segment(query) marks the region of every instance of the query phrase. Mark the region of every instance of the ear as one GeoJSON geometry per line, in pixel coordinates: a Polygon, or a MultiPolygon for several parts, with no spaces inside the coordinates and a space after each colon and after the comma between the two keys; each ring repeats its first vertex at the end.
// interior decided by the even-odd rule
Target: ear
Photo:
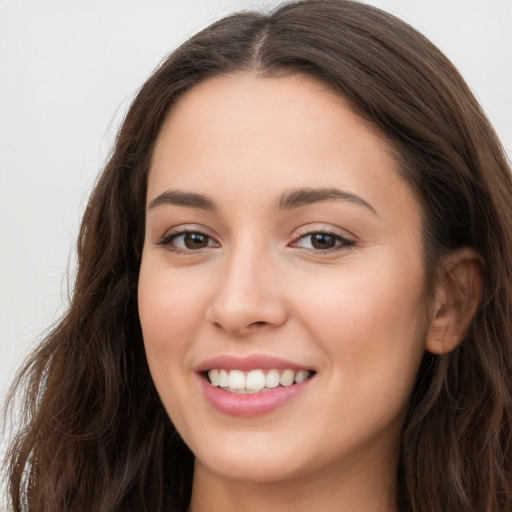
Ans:
{"type": "Polygon", "coordinates": [[[471,321],[481,300],[483,284],[483,260],[477,252],[469,248],[462,248],[451,253],[442,259],[440,266],[440,278],[435,288],[435,295],[432,305],[430,326],[426,342],[426,350],[434,354],[444,354],[450,352],[460,344],[465,337],[471,321]]]}

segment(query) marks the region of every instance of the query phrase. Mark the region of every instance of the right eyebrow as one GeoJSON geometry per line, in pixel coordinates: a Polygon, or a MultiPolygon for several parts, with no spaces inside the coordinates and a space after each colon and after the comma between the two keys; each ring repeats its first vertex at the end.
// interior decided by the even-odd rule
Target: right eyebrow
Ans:
{"type": "Polygon", "coordinates": [[[173,205],[204,210],[207,211],[216,211],[217,209],[213,201],[207,197],[201,194],[180,191],[178,190],[168,190],[151,200],[148,204],[148,211],[163,205],[173,205]]]}

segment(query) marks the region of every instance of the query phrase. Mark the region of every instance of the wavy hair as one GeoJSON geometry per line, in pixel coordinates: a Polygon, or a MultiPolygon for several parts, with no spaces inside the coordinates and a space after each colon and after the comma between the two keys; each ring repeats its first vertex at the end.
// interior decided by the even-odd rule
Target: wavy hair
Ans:
{"type": "Polygon", "coordinates": [[[348,0],[306,0],[283,5],[268,14],[249,12],[228,16],[195,35],[169,56],[141,88],[125,118],[110,159],[99,178],[86,209],[78,241],[78,269],[70,309],[27,362],[11,391],[11,406],[17,392],[22,392],[24,420],[12,444],[7,462],[11,500],[14,511],[46,512],[185,511],[192,487],[193,455],[179,437],[159,400],[147,366],[137,308],[137,283],[143,243],[147,176],[155,140],[172,107],[184,92],[211,76],[245,71],[268,77],[299,73],[315,77],[343,95],[357,114],[372,122],[392,145],[402,173],[422,206],[425,262],[431,284],[437,277],[436,268],[441,256],[460,247],[473,247],[485,261],[483,299],[463,343],[446,356],[424,355],[402,434],[396,479],[401,512],[508,512],[512,511],[512,185],[509,165],[496,135],[460,74],[435,46],[407,24],[375,8],[348,0]]]}

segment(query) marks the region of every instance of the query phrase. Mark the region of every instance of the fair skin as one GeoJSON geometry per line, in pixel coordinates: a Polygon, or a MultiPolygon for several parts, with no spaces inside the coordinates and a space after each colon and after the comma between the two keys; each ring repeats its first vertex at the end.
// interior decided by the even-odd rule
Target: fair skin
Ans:
{"type": "MultiPolygon", "coordinates": [[[[191,511],[312,511],[322,504],[322,511],[396,511],[394,483],[398,442],[407,403],[424,351],[449,352],[461,339],[473,312],[442,286],[432,302],[425,297],[425,272],[421,243],[421,210],[408,185],[399,175],[388,145],[373,127],[352,112],[341,96],[314,80],[300,75],[268,79],[247,74],[211,78],[185,94],[174,108],[158,138],[149,175],[146,233],[139,283],[139,308],[148,362],[155,385],[173,423],[196,457],[191,511]],[[221,410],[206,398],[204,388],[213,387],[206,375],[207,361],[218,356],[244,359],[253,355],[278,358],[310,371],[299,392],[270,410],[250,409],[254,395],[237,395],[249,409],[221,410]]],[[[448,262],[462,289],[475,281],[475,256],[469,251],[462,251],[448,262]]],[[[214,388],[221,401],[234,390],[214,388]]]]}

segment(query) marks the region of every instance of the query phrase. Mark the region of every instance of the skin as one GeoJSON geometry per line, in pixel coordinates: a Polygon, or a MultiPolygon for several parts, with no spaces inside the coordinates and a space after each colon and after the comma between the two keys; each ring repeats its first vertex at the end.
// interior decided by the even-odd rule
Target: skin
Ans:
{"type": "Polygon", "coordinates": [[[432,320],[451,318],[448,307],[425,298],[425,266],[422,258],[420,206],[401,176],[387,144],[373,127],[351,111],[342,97],[314,80],[303,76],[267,78],[241,74],[210,79],[193,88],[179,100],[159,135],[149,175],[146,235],[139,280],[139,308],[147,356],[154,382],[171,420],[196,457],[191,511],[221,510],[312,511],[322,502],[322,511],[396,511],[394,482],[397,446],[407,403],[425,348],[448,349],[441,325],[432,326],[432,320]],[[267,354],[296,362],[316,371],[314,379],[300,395],[275,411],[252,418],[234,417],[218,412],[207,403],[201,391],[195,369],[205,359],[223,354],[238,355],[267,354]],[[332,198],[290,208],[276,208],[279,196],[297,188],[341,189],[362,199],[332,198]],[[206,195],[217,210],[152,202],[168,190],[206,195]],[[310,234],[326,231],[334,235],[335,246],[328,251],[314,248],[310,234]],[[190,250],[179,233],[199,231],[209,236],[202,247],[190,250]]]}

